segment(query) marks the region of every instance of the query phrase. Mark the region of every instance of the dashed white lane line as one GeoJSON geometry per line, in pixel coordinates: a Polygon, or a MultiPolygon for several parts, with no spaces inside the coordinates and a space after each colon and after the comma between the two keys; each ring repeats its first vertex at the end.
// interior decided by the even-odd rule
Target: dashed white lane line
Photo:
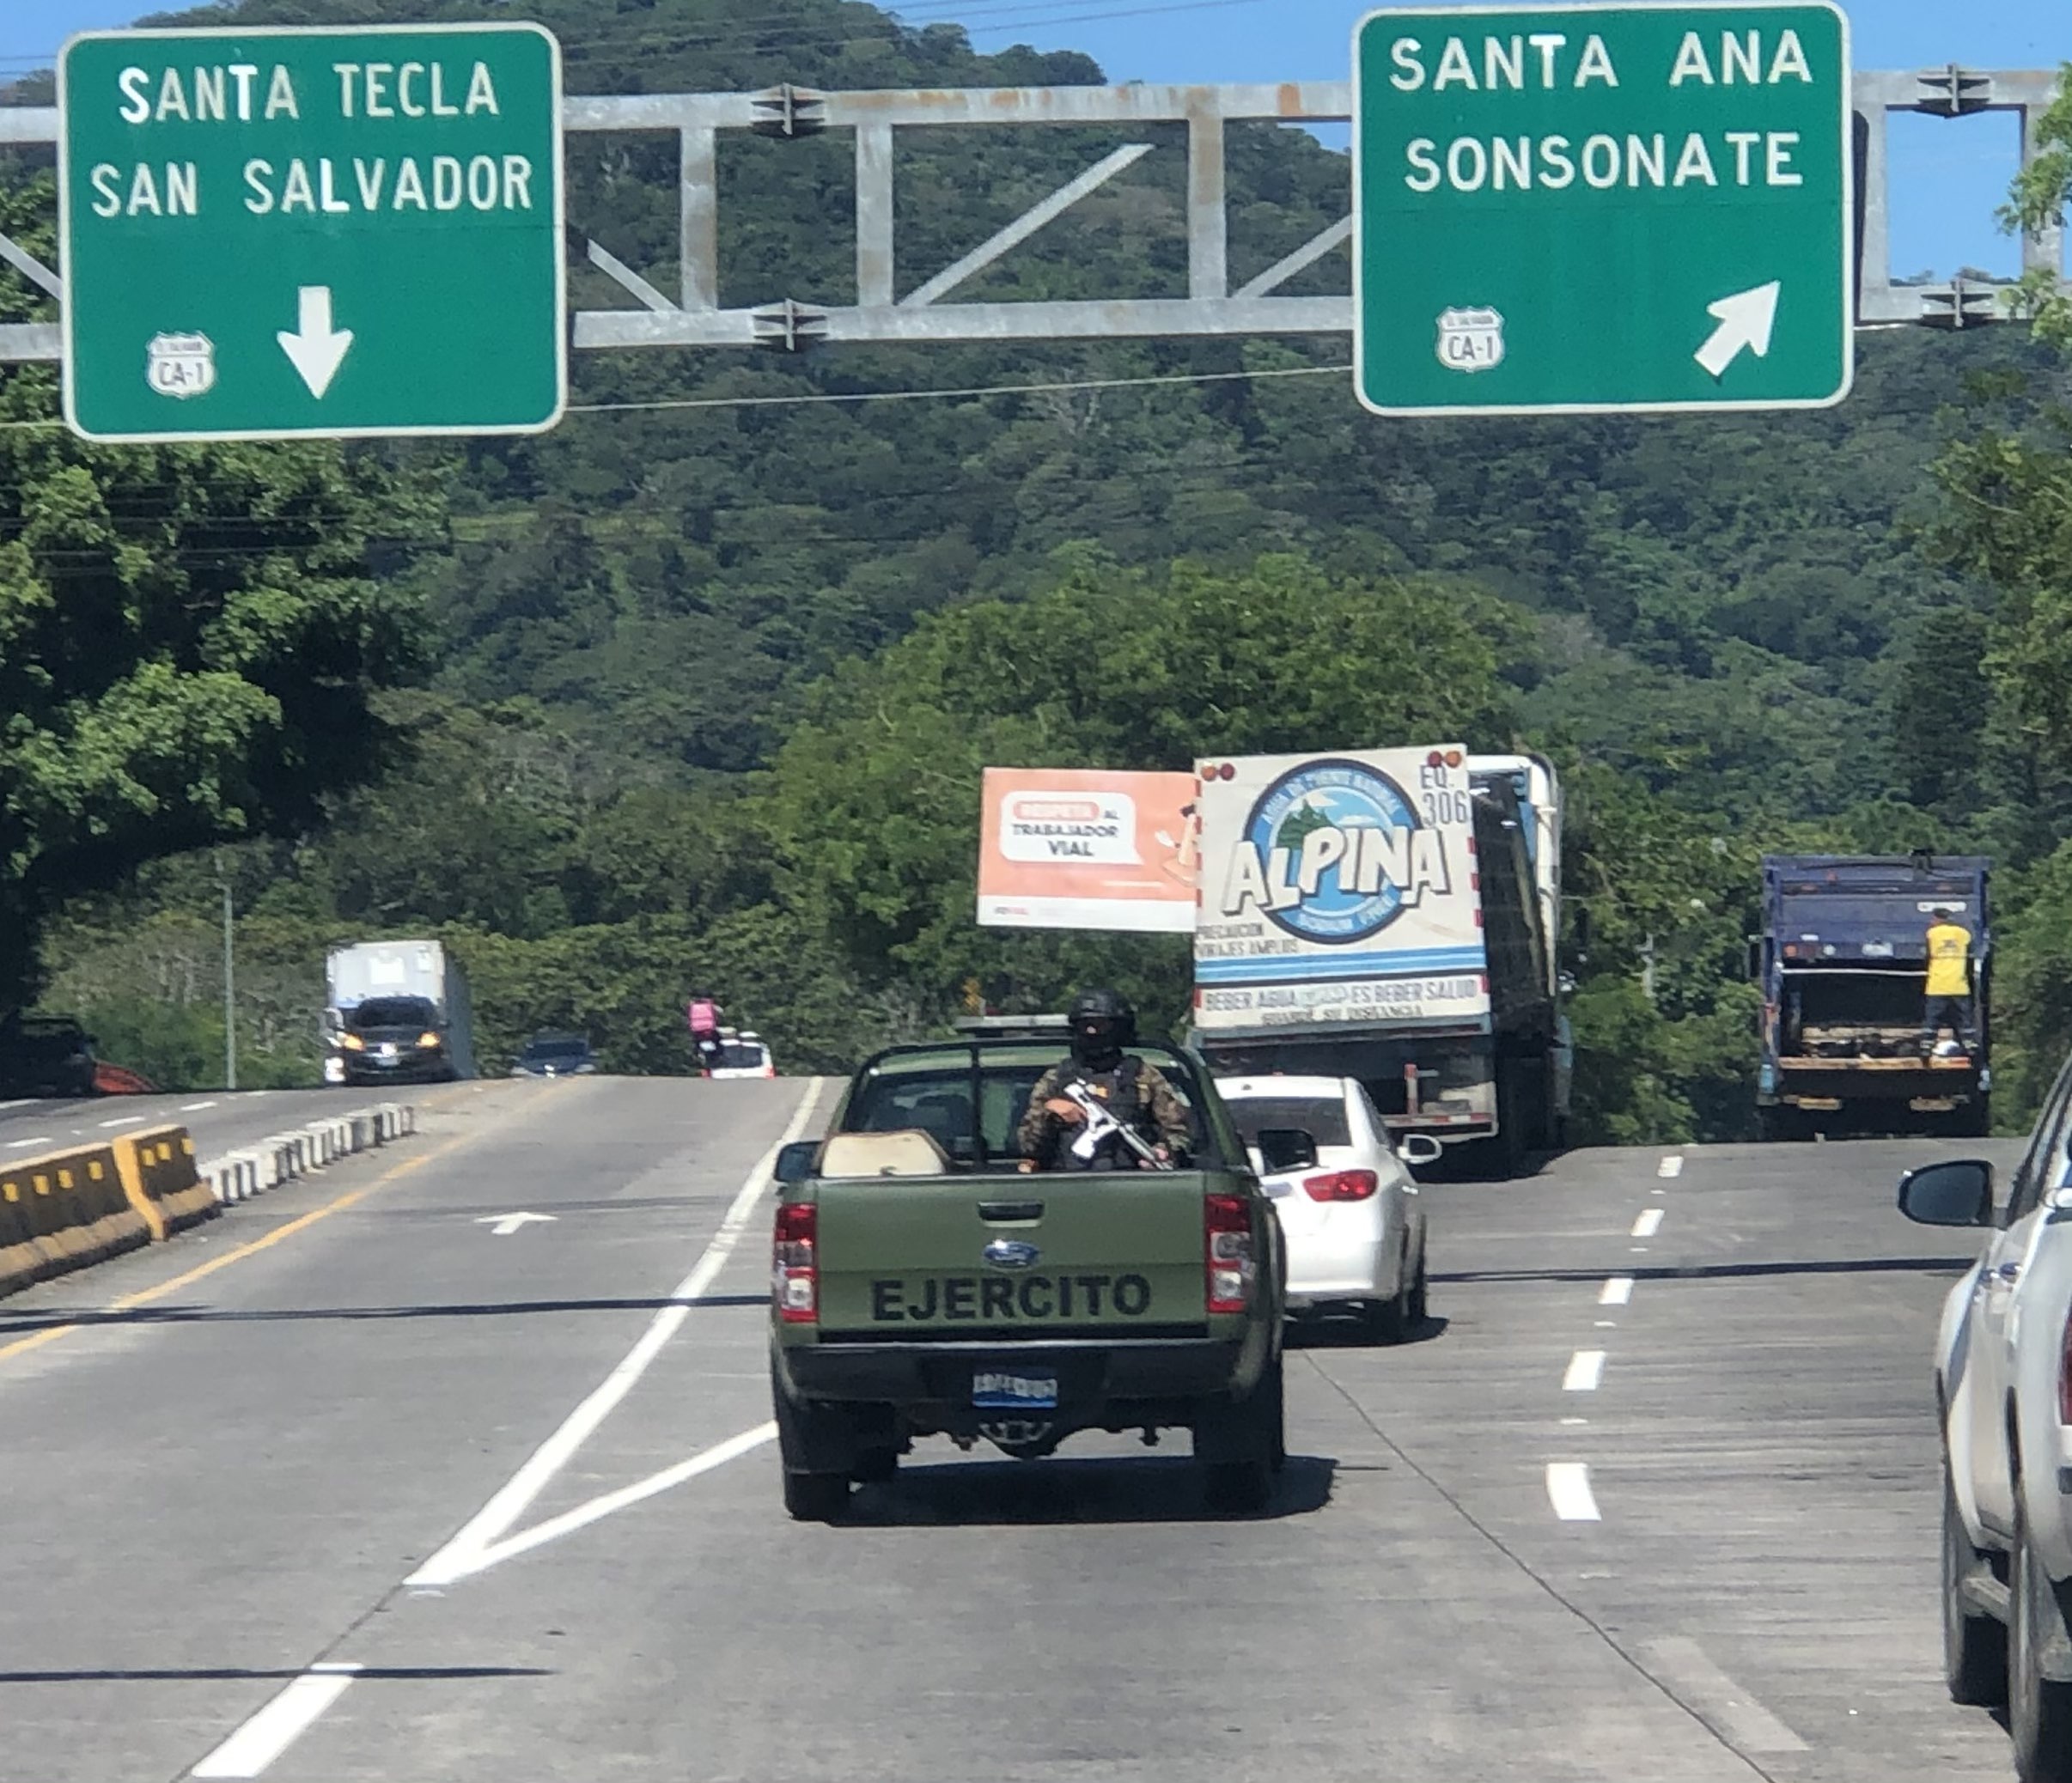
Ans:
{"type": "Polygon", "coordinates": [[[1653,1237],[1659,1230],[1665,1217],[1665,1210],[1658,1208],[1648,1208],[1642,1212],[1637,1217],[1631,1229],[1631,1236],[1637,1238],[1653,1237]]]}
{"type": "Polygon", "coordinates": [[[357,1664],[322,1664],[299,1676],[192,1770],[194,1780],[257,1778],[346,1690],[361,1668],[357,1664]]]}
{"type": "Polygon", "coordinates": [[[147,1117],[141,1116],[133,1116],[112,1119],[100,1123],[100,1127],[105,1130],[143,1123],[147,1117]]]}
{"type": "Polygon", "coordinates": [[[1669,1154],[1662,1157],[1658,1165],[1657,1176],[1662,1178],[1673,1178],[1679,1177],[1683,1170],[1685,1160],[1681,1154],[1669,1154]]]}
{"type": "Polygon", "coordinates": [[[1563,1390],[1571,1392],[1595,1391],[1600,1384],[1607,1352],[1599,1349],[1575,1351],[1563,1376],[1563,1390]]]}
{"type": "Polygon", "coordinates": [[[38,1098],[18,1098],[0,1101],[0,1111],[12,1108],[28,1106],[38,1098]]]}
{"type": "Polygon", "coordinates": [[[178,1111],[184,1112],[201,1111],[217,1105],[216,1100],[213,1098],[180,1105],[178,1111]]]}
{"type": "Polygon", "coordinates": [[[508,1532],[543,1489],[626,1397],[688,1317],[693,1304],[706,1292],[734,1251],[759,1201],[769,1186],[777,1151],[802,1133],[821,1097],[822,1080],[813,1080],[783,1135],[748,1176],[704,1251],[630,1351],[494,1495],[456,1534],[404,1582],[411,1586],[439,1586],[453,1583],[487,1566],[508,1532]]]}
{"type": "Polygon", "coordinates": [[[1602,1305],[1625,1305],[1630,1301],[1635,1278],[1624,1275],[1613,1275],[1605,1281],[1599,1298],[1599,1304],[1602,1305]]]}
{"type": "Polygon", "coordinates": [[[47,1135],[39,1135],[32,1137],[8,1142],[8,1149],[20,1149],[52,1143],[51,1136],[47,1135]]]}
{"type": "Polygon", "coordinates": [[[1591,1489],[1587,1464],[1558,1462],[1546,1464],[1545,1475],[1547,1495],[1558,1518],[1566,1521],[1600,1521],[1600,1514],[1591,1489]]]}

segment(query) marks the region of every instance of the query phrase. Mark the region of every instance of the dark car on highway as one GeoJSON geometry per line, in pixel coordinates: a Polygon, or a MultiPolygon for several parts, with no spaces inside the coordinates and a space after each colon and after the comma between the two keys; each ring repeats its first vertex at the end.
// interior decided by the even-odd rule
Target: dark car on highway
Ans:
{"type": "Polygon", "coordinates": [[[39,1016],[13,1012],[0,1019],[0,1094],[81,1097],[94,1095],[96,1086],[95,1040],[75,1018],[58,1016],[39,1016]]]}
{"type": "Polygon", "coordinates": [[[529,1039],[511,1067],[511,1076],[552,1077],[594,1074],[599,1067],[588,1038],[580,1034],[541,1032],[529,1039]]]}
{"type": "Polygon", "coordinates": [[[347,1084],[363,1084],[385,1081],[450,1080],[460,1075],[448,1054],[438,1007],[428,998],[414,996],[367,997],[345,1016],[339,1043],[347,1084]]]}

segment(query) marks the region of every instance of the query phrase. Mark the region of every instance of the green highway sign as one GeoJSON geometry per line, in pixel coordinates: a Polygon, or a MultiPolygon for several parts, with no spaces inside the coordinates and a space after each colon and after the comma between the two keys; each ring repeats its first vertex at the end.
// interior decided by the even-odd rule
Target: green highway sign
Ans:
{"type": "Polygon", "coordinates": [[[1848,25],[1839,7],[1817,0],[1683,4],[1612,2],[1535,8],[1412,6],[1368,14],[1354,33],[1355,385],[1364,405],[1391,416],[1805,408],[1842,401],[1853,378],[1853,167],[1848,25]]]}
{"type": "Polygon", "coordinates": [[[76,35],[60,52],[58,155],[64,406],[69,425],[92,440],[146,441],[541,431],[556,424],[566,398],[559,46],[540,27],[513,24],[331,28],[135,30],[76,35]]]}

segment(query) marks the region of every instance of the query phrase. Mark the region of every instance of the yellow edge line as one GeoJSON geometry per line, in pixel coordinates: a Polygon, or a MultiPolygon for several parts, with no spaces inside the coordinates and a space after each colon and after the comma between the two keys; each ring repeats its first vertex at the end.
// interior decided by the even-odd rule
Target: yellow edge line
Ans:
{"type": "MultiPolygon", "coordinates": [[[[469,1141],[484,1136],[479,1131],[460,1134],[431,1150],[399,1163],[371,1183],[341,1195],[265,1235],[163,1282],[115,1299],[101,1311],[102,1317],[150,1304],[274,1245],[363,1199],[404,1176],[434,1161],[469,1141]]],[[[51,1327],[0,1348],[0,1363],[46,1345],[86,1328],[85,1323],[73,1323],[51,1327]]]]}

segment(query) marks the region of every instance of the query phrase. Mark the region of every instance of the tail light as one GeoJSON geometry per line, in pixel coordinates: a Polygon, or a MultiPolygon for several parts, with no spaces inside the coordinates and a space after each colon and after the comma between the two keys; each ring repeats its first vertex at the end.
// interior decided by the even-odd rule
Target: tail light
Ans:
{"type": "Polygon", "coordinates": [[[771,1279],[773,1303],[782,1322],[789,1324],[817,1323],[816,1206],[807,1202],[781,1204],[777,1211],[774,1235],[771,1279]]]}
{"type": "Polygon", "coordinates": [[[1240,1196],[1210,1194],[1204,1196],[1205,1278],[1207,1309],[1210,1314],[1244,1312],[1249,1308],[1257,1268],[1249,1202],[1240,1196]]]}
{"type": "Polygon", "coordinates": [[[1356,1169],[1322,1173],[1304,1178],[1302,1187],[1311,1199],[1322,1202],[1357,1202],[1369,1198],[1377,1192],[1379,1183],[1377,1172],[1356,1169]]]}
{"type": "Polygon", "coordinates": [[[2058,1385],[2058,1412],[2061,1423],[2072,1425],[2072,1315],[2069,1315],[2061,1347],[2061,1359],[2058,1385]]]}

